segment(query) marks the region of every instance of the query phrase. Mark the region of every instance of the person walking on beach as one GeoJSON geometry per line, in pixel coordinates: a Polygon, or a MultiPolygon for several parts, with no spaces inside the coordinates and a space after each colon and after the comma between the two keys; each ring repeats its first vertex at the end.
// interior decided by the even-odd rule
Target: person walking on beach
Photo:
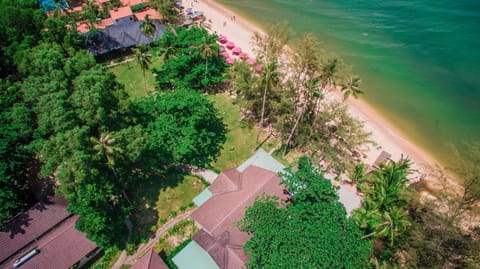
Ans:
{"type": "Polygon", "coordinates": [[[227,26],[226,25],[226,21],[223,22],[223,27],[227,26]]]}

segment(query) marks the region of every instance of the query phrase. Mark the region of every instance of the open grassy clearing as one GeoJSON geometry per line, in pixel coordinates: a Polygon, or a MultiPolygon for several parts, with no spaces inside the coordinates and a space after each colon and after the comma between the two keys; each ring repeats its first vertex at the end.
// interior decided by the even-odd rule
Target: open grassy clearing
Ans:
{"type": "Polygon", "coordinates": [[[205,189],[206,185],[198,177],[186,174],[178,169],[170,168],[165,172],[141,183],[131,191],[134,200],[135,210],[132,220],[134,227],[134,233],[131,240],[134,244],[139,242],[146,241],[149,235],[162,225],[168,220],[183,212],[189,208],[193,207],[192,199],[205,189]]]}
{"type": "Polygon", "coordinates": [[[145,92],[144,85],[144,79],[143,74],[141,69],[136,62],[137,61],[132,61],[118,65],[108,69],[117,76],[117,81],[125,85],[125,89],[131,97],[139,97],[147,95],[147,93],[155,90],[155,79],[154,75],[151,70],[154,68],[158,68],[162,65],[162,60],[158,57],[152,57],[152,63],[150,67],[150,70],[146,70],[145,75],[147,83],[147,92],[145,92]]]}

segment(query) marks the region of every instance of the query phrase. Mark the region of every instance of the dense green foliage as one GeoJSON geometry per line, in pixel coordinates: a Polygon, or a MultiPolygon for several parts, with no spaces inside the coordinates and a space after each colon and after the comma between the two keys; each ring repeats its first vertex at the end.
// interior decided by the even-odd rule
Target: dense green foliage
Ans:
{"type": "Polygon", "coordinates": [[[226,66],[224,58],[216,53],[219,49],[218,44],[210,42],[211,46],[208,46],[213,52],[206,54],[200,48],[205,48],[205,40],[209,41],[213,39],[206,30],[194,27],[190,29],[176,28],[175,33],[171,31],[166,31],[159,42],[160,47],[164,49],[164,58],[165,62],[160,68],[152,70],[157,75],[158,90],[181,89],[187,89],[215,91],[217,86],[223,79],[223,73],[226,66]],[[206,60],[208,60],[208,66],[206,69],[206,60]]]}
{"type": "Polygon", "coordinates": [[[296,172],[289,170],[283,175],[283,184],[293,193],[290,203],[281,203],[274,197],[264,196],[256,200],[252,206],[247,208],[245,217],[239,224],[243,230],[253,233],[253,237],[248,240],[244,248],[246,252],[251,257],[247,265],[251,268],[367,268],[371,245],[369,241],[361,239],[362,233],[352,220],[346,218],[346,212],[336,193],[337,189],[319,172],[308,158],[303,157],[296,172]]]}
{"type": "Polygon", "coordinates": [[[25,0],[17,1],[1,0],[0,5],[0,77],[5,77],[15,72],[15,59],[21,57],[21,51],[28,48],[35,46],[40,38],[40,31],[43,27],[43,22],[46,17],[42,10],[39,7],[38,0],[25,0]]]}
{"type": "Polygon", "coordinates": [[[92,56],[84,50],[67,50],[55,43],[42,43],[38,46],[24,51],[22,60],[18,62],[18,70],[25,75],[25,80],[12,86],[2,82],[2,124],[2,133],[6,133],[2,145],[2,160],[10,160],[2,163],[2,203],[2,221],[10,219],[22,203],[16,193],[22,190],[22,181],[17,180],[31,166],[23,167],[36,156],[41,163],[39,176],[44,178],[53,177],[57,184],[57,192],[66,197],[69,202],[68,211],[81,216],[76,226],[101,247],[123,244],[126,234],[125,222],[134,206],[127,195],[128,187],[149,176],[152,171],[158,172],[162,164],[184,164],[205,167],[218,156],[225,138],[225,128],[211,102],[197,92],[187,91],[170,92],[148,98],[138,99],[136,105],[132,105],[123,89],[113,75],[96,64],[92,56]],[[8,159],[7,154],[16,157],[8,159]]]}
{"type": "Polygon", "coordinates": [[[26,146],[30,141],[33,130],[32,126],[33,122],[31,110],[26,105],[22,103],[22,97],[17,86],[8,84],[1,79],[0,89],[1,93],[0,106],[0,230],[4,222],[10,219],[24,206],[26,202],[30,200],[27,181],[27,174],[32,172],[27,171],[31,164],[32,156],[26,146]]]}
{"type": "Polygon", "coordinates": [[[205,167],[209,166],[211,162],[215,161],[220,152],[222,145],[225,141],[226,128],[218,115],[218,111],[208,99],[199,93],[191,90],[177,90],[177,91],[161,93],[151,98],[142,100],[138,103],[141,115],[140,118],[144,121],[146,129],[150,135],[150,144],[151,150],[157,154],[157,159],[163,163],[189,164],[201,167],[205,167]]]}

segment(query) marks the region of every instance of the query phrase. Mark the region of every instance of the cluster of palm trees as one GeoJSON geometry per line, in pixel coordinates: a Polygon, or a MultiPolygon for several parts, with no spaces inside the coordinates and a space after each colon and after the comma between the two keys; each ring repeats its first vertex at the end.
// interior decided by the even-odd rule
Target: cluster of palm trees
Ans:
{"type": "Polygon", "coordinates": [[[407,183],[410,181],[407,177],[410,172],[411,160],[403,158],[397,162],[392,161],[385,163],[381,163],[378,168],[367,175],[357,177],[360,191],[364,194],[362,206],[354,212],[353,217],[359,226],[364,230],[366,234],[364,238],[374,237],[382,240],[386,240],[387,245],[391,247],[394,246],[396,237],[406,231],[410,225],[408,213],[409,195],[407,189],[407,183]]]}

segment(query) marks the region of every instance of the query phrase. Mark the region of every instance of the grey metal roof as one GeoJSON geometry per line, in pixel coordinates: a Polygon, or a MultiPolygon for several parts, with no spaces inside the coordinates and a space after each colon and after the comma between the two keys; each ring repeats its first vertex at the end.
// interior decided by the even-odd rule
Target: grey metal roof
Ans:
{"type": "Polygon", "coordinates": [[[147,44],[161,37],[166,27],[157,20],[152,21],[156,28],[155,34],[151,37],[144,35],[140,29],[141,21],[136,21],[108,26],[104,29],[93,31],[86,33],[87,42],[86,43],[87,49],[95,56],[104,54],[113,51],[124,48],[147,44]]]}
{"type": "Polygon", "coordinates": [[[255,152],[255,154],[248,159],[238,167],[237,168],[238,171],[243,172],[248,166],[253,165],[276,173],[283,172],[285,167],[276,160],[261,148],[255,152]]]}

